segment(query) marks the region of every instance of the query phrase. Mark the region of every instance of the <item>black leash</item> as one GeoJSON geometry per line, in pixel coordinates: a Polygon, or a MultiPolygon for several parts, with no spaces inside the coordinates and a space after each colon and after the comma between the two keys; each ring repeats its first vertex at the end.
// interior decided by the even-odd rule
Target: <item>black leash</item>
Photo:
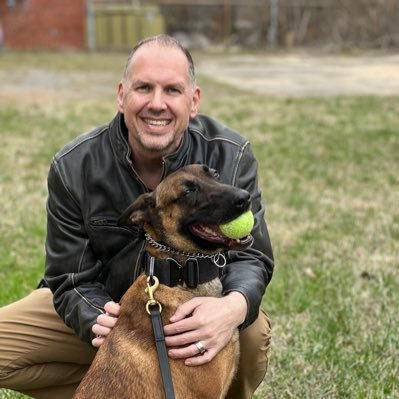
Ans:
{"type": "Polygon", "coordinates": [[[152,255],[146,254],[144,270],[147,276],[147,287],[145,291],[149,294],[149,299],[146,304],[146,311],[150,315],[160,368],[164,391],[165,395],[165,399],[175,399],[173,383],[165,341],[161,316],[162,308],[161,304],[154,299],[154,293],[158,287],[160,282],[171,287],[177,286],[185,283],[189,288],[195,288],[200,284],[210,281],[220,276],[221,270],[226,263],[226,257],[222,254],[218,254],[214,256],[204,256],[197,258],[188,257],[185,263],[181,264],[172,258],[162,259],[155,259],[152,255]]]}
{"type": "Polygon", "coordinates": [[[154,336],[158,357],[165,396],[165,399],[175,399],[173,383],[165,341],[161,316],[162,307],[160,303],[154,299],[154,293],[159,285],[159,281],[157,277],[155,277],[153,273],[154,269],[153,263],[150,269],[151,274],[147,278],[147,287],[145,291],[149,294],[149,299],[146,304],[146,312],[150,315],[151,319],[154,336]]]}
{"type": "Polygon", "coordinates": [[[175,399],[174,390],[169,361],[166,348],[160,311],[153,307],[150,313],[156,346],[159,362],[165,396],[166,399],[175,399]]]}

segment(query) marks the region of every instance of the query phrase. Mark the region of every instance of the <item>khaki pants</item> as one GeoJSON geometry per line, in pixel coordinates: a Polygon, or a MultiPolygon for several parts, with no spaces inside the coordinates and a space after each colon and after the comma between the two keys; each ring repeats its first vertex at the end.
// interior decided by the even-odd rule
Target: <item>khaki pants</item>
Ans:
{"type": "MultiPolygon", "coordinates": [[[[71,329],[67,327],[55,311],[52,302],[52,292],[47,288],[42,288],[34,291],[28,296],[19,301],[4,307],[0,309],[0,388],[9,388],[39,399],[70,399],[90,365],[95,354],[95,350],[78,338],[71,329]]],[[[265,314],[261,311],[258,320],[240,334],[241,352],[239,371],[228,396],[229,399],[250,399],[252,394],[264,378],[268,363],[268,352],[270,344],[270,323],[265,314]]]]}

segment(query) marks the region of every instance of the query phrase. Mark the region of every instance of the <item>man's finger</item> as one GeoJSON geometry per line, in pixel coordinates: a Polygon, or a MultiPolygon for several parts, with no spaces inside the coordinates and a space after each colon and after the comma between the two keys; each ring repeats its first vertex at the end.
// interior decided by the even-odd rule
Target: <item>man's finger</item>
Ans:
{"type": "MultiPolygon", "coordinates": [[[[199,351],[198,347],[193,343],[185,347],[171,349],[168,351],[168,355],[172,358],[190,358],[196,356],[201,356],[201,354],[199,351]]],[[[204,349],[206,346],[206,342],[201,341],[201,342],[204,346],[204,349]]],[[[206,352],[205,350],[204,355],[206,352]]]]}
{"type": "Polygon", "coordinates": [[[174,323],[170,324],[164,326],[164,331],[165,335],[171,335],[182,334],[186,332],[191,331],[197,328],[198,327],[196,321],[191,318],[185,318],[185,319],[178,321],[174,323]]]}
{"type": "Polygon", "coordinates": [[[100,336],[95,338],[92,341],[92,346],[96,348],[99,348],[103,343],[105,339],[105,338],[100,336]]]}
{"type": "Polygon", "coordinates": [[[107,327],[98,324],[94,324],[92,328],[92,332],[98,336],[102,336],[105,337],[110,333],[111,329],[107,327]]]}
{"type": "Polygon", "coordinates": [[[104,314],[102,314],[97,317],[97,324],[107,327],[112,328],[114,327],[117,321],[117,318],[115,317],[104,314]]]}
{"type": "MultiPolygon", "coordinates": [[[[174,347],[187,345],[197,341],[198,339],[199,341],[199,334],[197,331],[193,330],[182,334],[173,334],[173,333],[169,335],[165,333],[165,340],[166,346],[170,347],[174,347]]],[[[203,336],[203,340],[204,339],[210,338],[207,336],[203,336]]]]}
{"type": "Polygon", "coordinates": [[[213,359],[217,352],[216,350],[212,349],[206,351],[203,355],[199,355],[192,357],[187,358],[185,361],[185,365],[190,366],[199,366],[208,363],[213,359]]]}
{"type": "Polygon", "coordinates": [[[107,314],[111,316],[118,317],[120,313],[120,306],[119,304],[112,301],[108,301],[104,306],[104,309],[107,314]]]}
{"type": "Polygon", "coordinates": [[[191,314],[192,314],[196,307],[201,303],[200,298],[201,297],[197,297],[190,300],[184,303],[178,307],[174,315],[171,316],[170,321],[170,322],[174,323],[178,321],[182,320],[191,314]]]}

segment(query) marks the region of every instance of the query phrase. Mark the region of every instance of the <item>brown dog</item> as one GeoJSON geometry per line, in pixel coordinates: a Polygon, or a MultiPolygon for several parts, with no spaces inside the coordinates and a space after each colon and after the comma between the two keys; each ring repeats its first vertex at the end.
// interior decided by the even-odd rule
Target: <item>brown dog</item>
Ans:
{"type": "MultiPolygon", "coordinates": [[[[232,240],[222,235],[217,225],[230,221],[248,209],[250,205],[249,192],[219,182],[217,172],[203,165],[190,165],[170,175],[162,181],[154,192],[141,195],[125,212],[120,219],[120,224],[132,225],[143,224],[147,241],[146,250],[148,254],[164,262],[159,269],[173,263],[187,267],[187,258],[198,257],[199,270],[204,262],[208,262],[206,267],[212,280],[201,282],[203,271],[194,269],[194,273],[182,277],[176,286],[170,287],[161,283],[153,297],[162,304],[162,321],[167,324],[179,305],[196,296],[220,296],[222,289],[219,277],[212,277],[213,269],[220,270],[215,263],[225,260],[220,251],[245,248],[252,243],[251,235],[241,240],[232,240]],[[172,256],[174,260],[164,261],[172,256]]],[[[88,372],[75,393],[74,399],[163,399],[164,395],[159,365],[150,318],[145,309],[149,297],[146,291],[146,275],[142,274],[127,291],[121,300],[120,314],[117,323],[99,350],[88,372]]],[[[176,399],[217,399],[225,397],[235,372],[238,360],[238,331],[231,340],[210,363],[196,367],[187,367],[183,360],[169,359],[176,399]]]]}

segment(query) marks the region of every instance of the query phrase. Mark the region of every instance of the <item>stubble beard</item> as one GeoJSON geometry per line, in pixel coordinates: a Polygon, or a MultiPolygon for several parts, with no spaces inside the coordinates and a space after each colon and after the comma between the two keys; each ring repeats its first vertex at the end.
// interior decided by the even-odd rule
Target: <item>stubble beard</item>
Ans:
{"type": "Polygon", "coordinates": [[[173,130],[168,132],[161,135],[152,134],[142,130],[137,132],[136,138],[134,141],[140,148],[142,150],[153,155],[158,154],[161,156],[164,156],[175,152],[180,145],[182,134],[179,134],[173,130]]]}

